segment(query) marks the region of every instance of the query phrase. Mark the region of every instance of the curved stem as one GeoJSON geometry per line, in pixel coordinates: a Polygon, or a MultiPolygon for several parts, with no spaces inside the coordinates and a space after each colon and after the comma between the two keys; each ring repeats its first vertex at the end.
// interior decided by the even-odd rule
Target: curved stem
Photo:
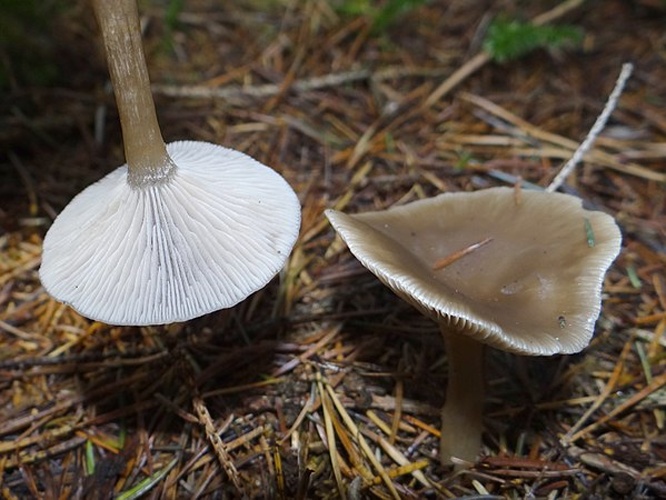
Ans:
{"type": "Polygon", "coordinates": [[[440,459],[443,465],[459,464],[454,458],[469,462],[475,462],[479,453],[481,444],[484,390],[483,361],[483,344],[461,333],[442,325],[441,331],[445,341],[449,366],[449,377],[445,402],[442,413],[440,452],[440,459]]]}
{"type": "Polygon", "coordinates": [[[142,46],[140,26],[136,0],[93,0],[93,6],[101,31],[109,69],[120,117],[126,159],[129,172],[128,176],[130,185],[137,187],[167,181],[175,166],[168,155],[158,124],[147,68],[142,46]]]}

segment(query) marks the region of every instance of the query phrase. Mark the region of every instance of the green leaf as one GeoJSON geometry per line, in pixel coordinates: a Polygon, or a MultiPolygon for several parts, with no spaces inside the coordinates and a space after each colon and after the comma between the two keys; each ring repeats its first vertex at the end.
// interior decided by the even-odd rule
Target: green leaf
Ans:
{"type": "Polygon", "coordinates": [[[153,475],[146,478],[134,487],[119,494],[116,498],[118,500],[136,500],[145,494],[162,480],[178,462],[178,458],[174,458],[171,462],[162,469],[154,473],[153,475]]]}

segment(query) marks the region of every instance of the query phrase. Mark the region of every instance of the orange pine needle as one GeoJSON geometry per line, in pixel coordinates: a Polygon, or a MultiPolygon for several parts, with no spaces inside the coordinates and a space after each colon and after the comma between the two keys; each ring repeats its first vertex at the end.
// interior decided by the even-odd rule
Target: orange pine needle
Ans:
{"type": "Polygon", "coordinates": [[[521,205],[522,201],[522,179],[519,175],[514,185],[514,201],[517,206],[521,205]]]}
{"type": "Polygon", "coordinates": [[[455,262],[461,258],[491,242],[494,238],[490,237],[464,248],[438,260],[434,263],[432,269],[435,271],[440,270],[450,265],[455,262]]]}

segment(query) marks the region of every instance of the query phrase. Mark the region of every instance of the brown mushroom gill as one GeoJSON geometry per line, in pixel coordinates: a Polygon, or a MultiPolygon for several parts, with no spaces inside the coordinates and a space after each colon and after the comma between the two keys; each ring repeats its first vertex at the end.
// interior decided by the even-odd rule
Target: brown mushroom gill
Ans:
{"type": "Polygon", "coordinates": [[[382,211],[351,215],[328,210],[327,217],[356,257],[398,295],[438,322],[446,341],[449,361],[449,379],[446,403],[442,413],[442,462],[451,463],[452,456],[473,462],[480,448],[483,383],[482,372],[482,342],[510,352],[535,355],[578,352],[589,343],[600,308],[600,292],[605,271],[620,250],[620,232],[612,218],[604,213],[584,210],[578,198],[557,193],[524,192],[519,203],[510,188],[494,188],[471,193],[451,193],[382,211]],[[438,270],[432,268],[445,257],[458,253],[463,256],[438,270]],[[591,244],[585,228],[592,228],[595,241],[591,244]]]}

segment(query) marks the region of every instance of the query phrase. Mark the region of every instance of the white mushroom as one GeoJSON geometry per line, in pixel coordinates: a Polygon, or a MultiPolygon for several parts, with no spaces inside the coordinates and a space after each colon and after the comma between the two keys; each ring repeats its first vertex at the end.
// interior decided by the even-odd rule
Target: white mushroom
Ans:
{"type": "Polygon", "coordinates": [[[138,14],[134,0],[111,1],[94,0],[93,4],[100,24],[121,121],[127,163],[78,194],[55,220],[44,240],[40,278],[46,290],[53,296],[89,318],[117,325],[149,325],[184,321],[223,308],[231,307],[267,284],[284,265],[297,238],[300,225],[300,205],[295,193],[279,174],[242,153],[205,142],[182,141],[165,145],[158,125],[141,44],[138,14]]]}
{"type": "Polygon", "coordinates": [[[583,210],[580,199],[565,194],[523,191],[519,204],[510,188],[493,188],[470,193],[451,193],[385,210],[354,215],[328,210],[326,216],[354,255],[385,284],[401,297],[438,322],[447,345],[449,364],[449,377],[446,401],[442,414],[441,460],[447,465],[456,459],[474,461],[480,449],[483,398],[482,345],[487,344],[509,352],[532,355],[547,355],[578,352],[589,343],[601,305],[601,291],[604,274],[620,250],[621,234],[612,217],[602,212],[583,210]]]}

